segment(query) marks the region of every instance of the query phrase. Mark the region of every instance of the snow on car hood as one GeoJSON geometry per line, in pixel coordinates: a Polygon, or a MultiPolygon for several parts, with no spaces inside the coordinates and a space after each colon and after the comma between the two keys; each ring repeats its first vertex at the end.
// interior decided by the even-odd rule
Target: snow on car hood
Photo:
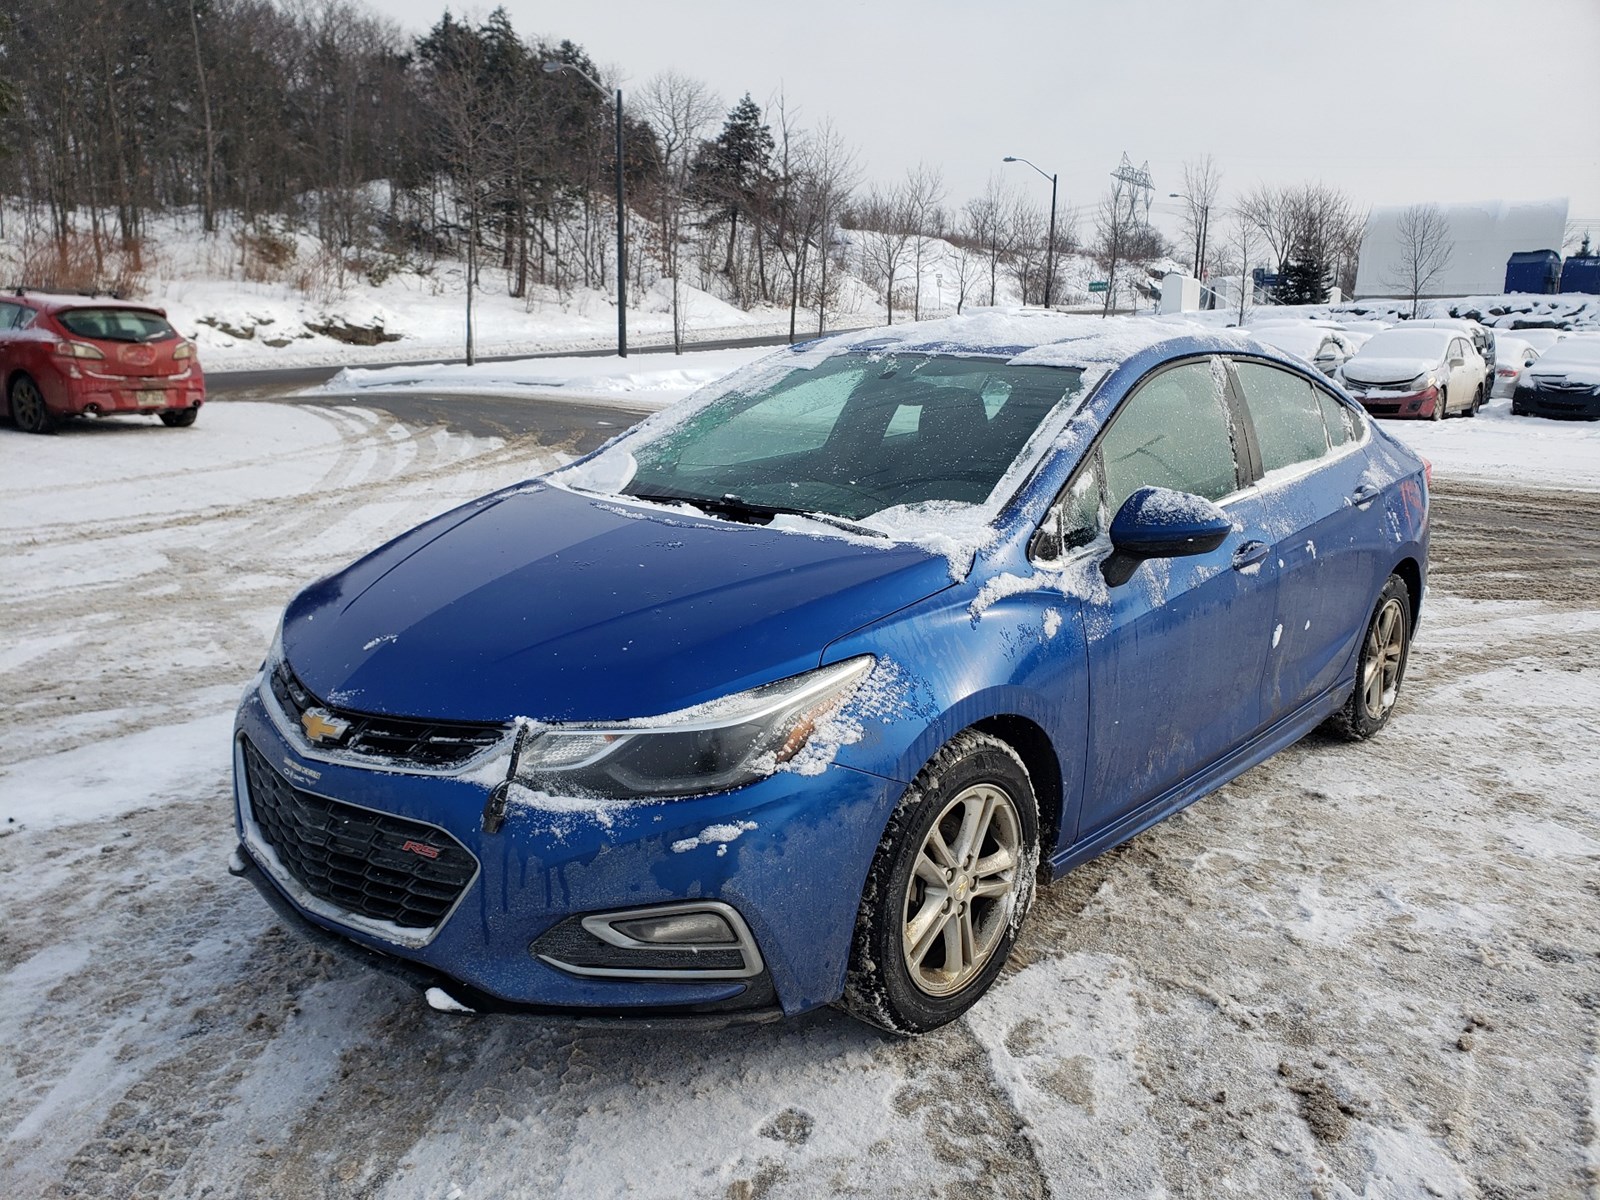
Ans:
{"type": "Polygon", "coordinates": [[[471,721],[621,719],[671,711],[814,667],[829,641],[951,584],[943,558],[908,545],[731,523],[642,505],[626,506],[535,483],[499,494],[423,526],[303,592],[290,606],[284,625],[285,658],[302,683],[323,701],[353,710],[399,716],[471,721]]]}
{"type": "Polygon", "coordinates": [[[1600,345],[1560,343],[1525,371],[1535,380],[1564,378],[1569,383],[1600,388],[1600,345]]]}
{"type": "Polygon", "coordinates": [[[1401,357],[1365,359],[1358,356],[1344,362],[1343,371],[1345,379],[1352,382],[1379,384],[1407,383],[1420,375],[1434,371],[1440,366],[1439,361],[1414,357],[1401,357]]]}

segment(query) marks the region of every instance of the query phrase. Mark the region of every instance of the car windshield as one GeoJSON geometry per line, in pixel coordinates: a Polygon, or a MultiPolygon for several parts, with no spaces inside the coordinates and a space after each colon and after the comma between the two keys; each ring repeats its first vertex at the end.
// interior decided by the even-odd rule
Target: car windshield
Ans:
{"type": "Polygon", "coordinates": [[[56,317],[69,332],[79,337],[118,342],[153,342],[177,337],[176,332],[166,320],[156,312],[127,308],[109,307],[105,308],[77,308],[59,312],[56,317]]]}
{"type": "Polygon", "coordinates": [[[855,520],[895,506],[933,501],[983,502],[1048,415],[1083,386],[1081,369],[1010,365],[994,359],[927,353],[839,354],[810,369],[795,369],[761,388],[728,391],[657,437],[628,445],[637,467],[623,494],[709,505],[718,513],[824,513],[855,520]]]}

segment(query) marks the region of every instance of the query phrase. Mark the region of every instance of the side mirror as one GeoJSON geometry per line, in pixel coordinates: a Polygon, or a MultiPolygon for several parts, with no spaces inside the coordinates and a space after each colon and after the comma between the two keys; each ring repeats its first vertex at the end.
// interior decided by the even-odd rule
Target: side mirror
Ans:
{"type": "Polygon", "coordinates": [[[1118,510],[1109,530],[1113,553],[1102,567],[1108,584],[1114,586],[1126,581],[1140,562],[1150,558],[1182,557],[1208,553],[1221,546],[1233,528],[1231,520],[1215,504],[1201,496],[1148,486],[1133,493],[1118,510]]]}

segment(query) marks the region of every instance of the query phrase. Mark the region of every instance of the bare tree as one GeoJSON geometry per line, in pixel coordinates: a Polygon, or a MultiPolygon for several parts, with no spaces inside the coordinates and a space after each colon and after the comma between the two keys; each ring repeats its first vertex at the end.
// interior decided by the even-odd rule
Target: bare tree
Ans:
{"type": "Polygon", "coordinates": [[[470,366],[475,360],[473,313],[479,263],[478,256],[483,211],[493,200],[491,188],[504,144],[503,135],[507,116],[505,95],[501,89],[482,87],[484,71],[480,42],[463,39],[448,58],[441,60],[432,71],[430,92],[443,161],[454,182],[458,207],[466,208],[466,318],[465,359],[470,366]]]}
{"type": "Polygon", "coordinates": [[[1125,203],[1114,193],[1105,193],[1098,206],[1095,219],[1095,241],[1088,249],[1105,276],[1107,285],[1101,316],[1108,316],[1115,309],[1119,287],[1119,271],[1125,269],[1128,264],[1149,255],[1152,249],[1159,248],[1159,239],[1154,238],[1149,227],[1141,222],[1134,207],[1125,203]]]}
{"type": "Polygon", "coordinates": [[[1358,254],[1364,218],[1344,191],[1319,182],[1279,188],[1261,184],[1240,198],[1235,210],[1251,222],[1271,251],[1274,269],[1281,274],[1291,259],[1313,263],[1318,270],[1333,275],[1342,285],[1353,285],[1354,264],[1358,254]]]}
{"type": "Polygon", "coordinates": [[[1182,222],[1185,240],[1193,245],[1192,268],[1195,278],[1203,278],[1206,267],[1206,253],[1211,215],[1215,209],[1222,173],[1210,154],[1187,161],[1183,164],[1183,190],[1181,197],[1184,207],[1182,222]]]}
{"type": "Polygon", "coordinates": [[[896,283],[914,237],[908,203],[903,186],[897,185],[887,189],[871,188],[855,219],[860,239],[862,265],[873,278],[883,284],[887,308],[887,324],[892,325],[896,283]]]}
{"type": "Polygon", "coordinates": [[[684,224],[689,202],[691,168],[695,149],[722,111],[722,102],[703,82],[669,69],[647,82],[635,97],[635,106],[656,134],[661,149],[662,165],[658,212],[662,268],[670,279],[674,353],[683,353],[684,327],[681,274],[684,224]]]}
{"type": "Polygon", "coordinates": [[[988,305],[997,304],[997,286],[999,270],[1003,262],[1007,262],[1017,243],[1016,213],[1021,203],[1018,192],[995,175],[990,175],[984,194],[968,202],[965,208],[964,230],[982,250],[989,283],[988,305]]]}
{"type": "Polygon", "coordinates": [[[815,236],[819,244],[819,279],[816,291],[817,331],[820,336],[825,331],[827,311],[838,290],[838,274],[830,275],[836,231],[840,215],[848,203],[858,177],[857,157],[834,125],[825,119],[811,137],[804,171],[803,202],[814,220],[815,236]]]}
{"type": "Polygon", "coordinates": [[[1419,298],[1447,268],[1452,258],[1454,244],[1448,221],[1438,204],[1411,205],[1400,213],[1396,228],[1399,245],[1399,256],[1394,266],[1384,277],[1384,285],[1400,289],[1411,300],[1411,316],[1416,317],[1419,298]]]}
{"type": "Polygon", "coordinates": [[[906,216],[912,232],[914,281],[913,302],[913,320],[920,320],[920,302],[922,287],[923,265],[927,252],[927,240],[933,229],[933,218],[944,198],[945,192],[941,169],[920,162],[917,166],[908,170],[903,189],[906,216]]]}
{"type": "Polygon", "coordinates": [[[1237,256],[1239,271],[1239,299],[1238,324],[1243,324],[1248,300],[1254,294],[1251,274],[1253,261],[1260,251],[1262,239],[1255,219],[1242,208],[1236,208],[1231,213],[1230,224],[1225,244],[1230,255],[1237,256]]]}

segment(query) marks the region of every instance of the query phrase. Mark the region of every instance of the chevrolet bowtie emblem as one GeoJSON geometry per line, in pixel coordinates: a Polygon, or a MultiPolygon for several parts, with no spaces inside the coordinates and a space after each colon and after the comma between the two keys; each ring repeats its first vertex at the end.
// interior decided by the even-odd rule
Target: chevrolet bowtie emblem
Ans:
{"type": "Polygon", "coordinates": [[[337,741],[349,730],[350,722],[334,716],[323,709],[311,708],[302,713],[300,720],[306,736],[311,742],[318,743],[337,741]]]}

